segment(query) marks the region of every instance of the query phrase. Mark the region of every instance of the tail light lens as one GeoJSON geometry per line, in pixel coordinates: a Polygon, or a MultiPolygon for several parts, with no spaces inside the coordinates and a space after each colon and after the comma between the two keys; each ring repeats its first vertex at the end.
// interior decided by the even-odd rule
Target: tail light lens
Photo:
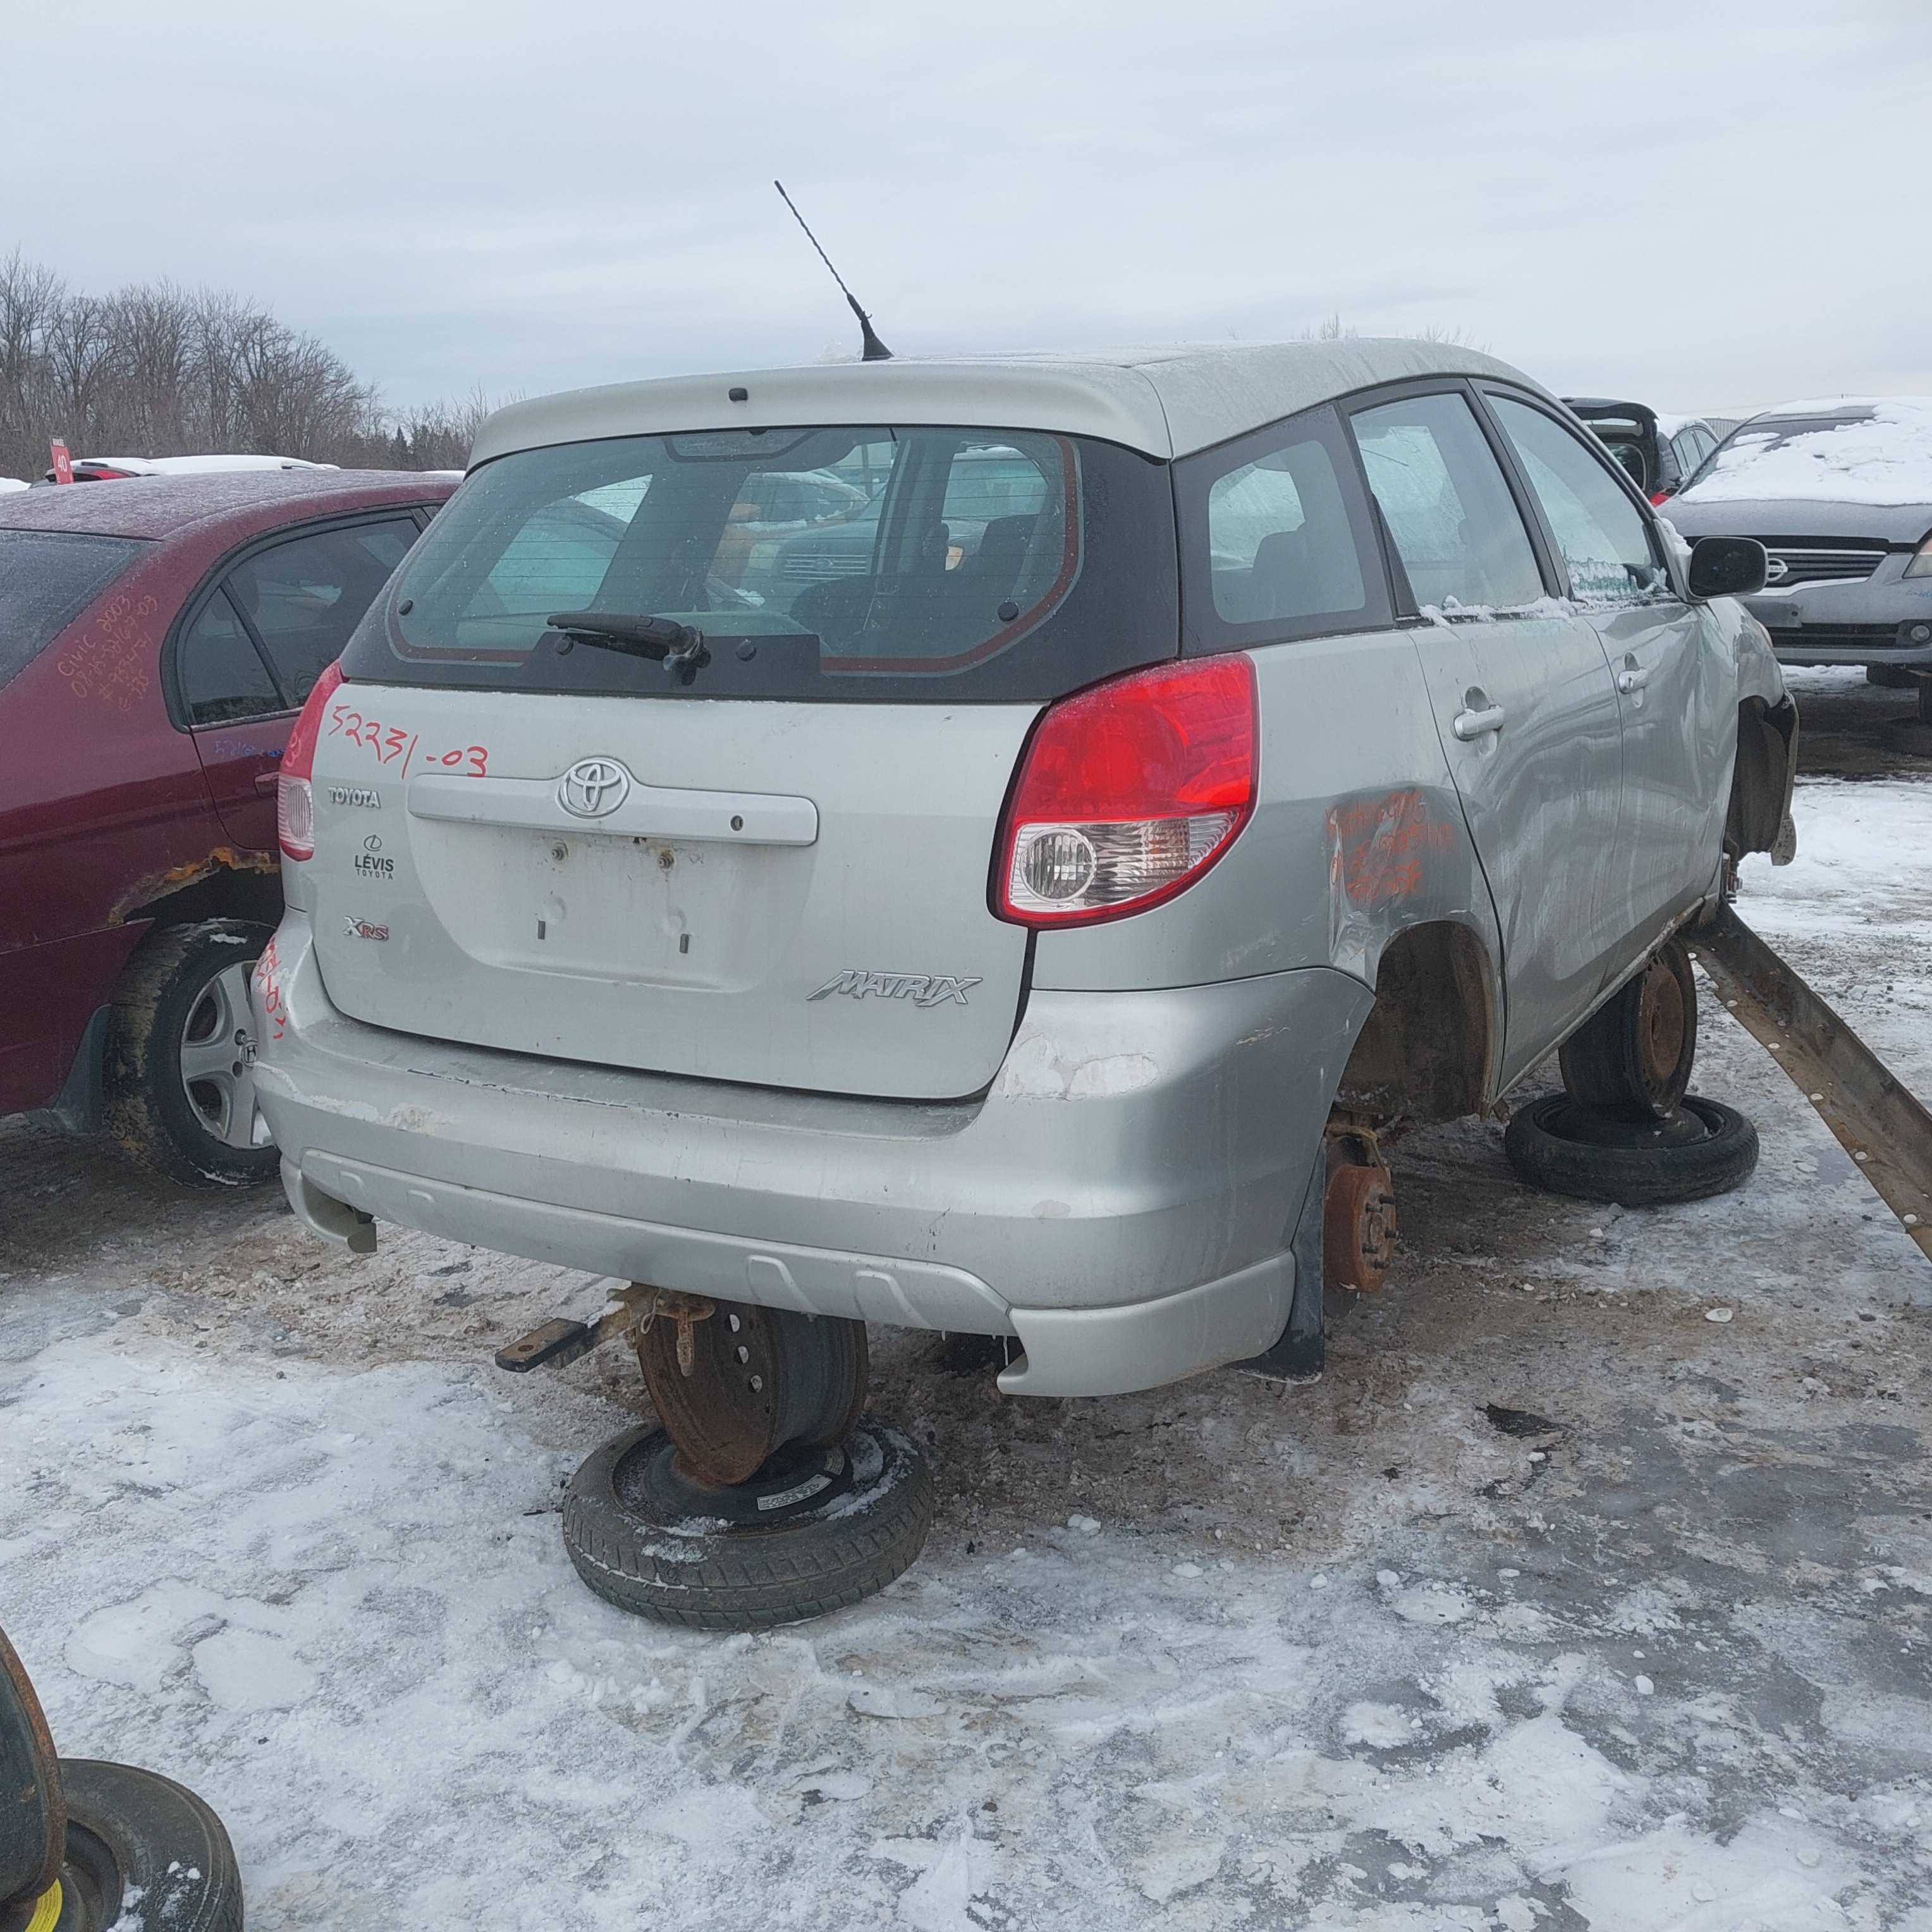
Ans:
{"type": "Polygon", "coordinates": [[[1649,500],[1653,506],[1660,506],[1669,500],[1672,493],[1667,490],[1658,490],[1650,493],[1649,500]]]}
{"type": "Polygon", "coordinates": [[[1252,667],[1245,656],[1230,655],[1156,666],[1100,685],[1052,706],[1036,724],[1009,802],[998,852],[995,909],[1001,917],[1036,928],[1100,922],[1138,913],[1172,898],[1204,874],[1236,837],[1252,811],[1256,770],[1255,685],[1252,667]]]}
{"type": "Polygon", "coordinates": [[[284,859],[304,862],[314,856],[314,818],[311,780],[314,755],[327,703],[344,680],[339,664],[332,662],[318,676],[285,743],[277,786],[278,842],[284,859]]]}

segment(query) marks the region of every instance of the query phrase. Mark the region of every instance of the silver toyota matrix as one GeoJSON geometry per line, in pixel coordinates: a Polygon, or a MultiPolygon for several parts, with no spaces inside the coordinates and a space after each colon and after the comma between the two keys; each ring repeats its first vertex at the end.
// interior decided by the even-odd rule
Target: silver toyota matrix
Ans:
{"type": "Polygon", "coordinates": [[[1348,341],[1095,357],[880,362],[638,382],[515,404],[486,424],[467,477],[314,692],[288,745],[280,786],[287,914],[256,975],[260,1100],[296,1210],[320,1234],[366,1248],[382,1221],[727,1304],[1006,1338],[1004,1390],[1058,1396],[1124,1393],[1319,1340],[1323,1213],[1340,1176],[1364,1237],[1328,1273],[1366,1274],[1390,1224],[1378,1145],[1396,1127],[1481,1111],[1627,991],[1786,823],[1796,718],[1763,632],[1728,594],[1759,587],[1762,551],[1732,538],[1686,548],[1562,404],[1490,356],[1435,344],[1348,341]]]}

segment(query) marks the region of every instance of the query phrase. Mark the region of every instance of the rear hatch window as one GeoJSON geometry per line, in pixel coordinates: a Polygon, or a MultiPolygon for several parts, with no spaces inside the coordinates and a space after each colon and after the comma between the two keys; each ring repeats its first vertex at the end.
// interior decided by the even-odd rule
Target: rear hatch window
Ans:
{"type": "Polygon", "coordinates": [[[46,645],[148,546],[140,540],[43,531],[0,528],[0,686],[4,686],[26,668],[46,645]]]}
{"type": "Polygon", "coordinates": [[[348,677],[389,684],[649,697],[892,703],[1040,701],[1178,649],[1173,513],[1165,465],[1109,444],[1037,433],[861,426],[732,431],[619,438],[518,452],[482,466],[465,482],[358,631],[343,659],[348,677]],[[564,611],[666,619],[700,632],[708,658],[694,672],[562,635],[548,620],[564,611]]]}

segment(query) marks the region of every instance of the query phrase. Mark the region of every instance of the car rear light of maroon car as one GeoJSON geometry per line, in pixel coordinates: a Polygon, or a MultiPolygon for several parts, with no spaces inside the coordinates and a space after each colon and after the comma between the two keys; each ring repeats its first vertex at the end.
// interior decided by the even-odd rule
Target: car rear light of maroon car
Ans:
{"type": "Polygon", "coordinates": [[[320,674],[286,742],[277,786],[278,841],[284,858],[302,862],[314,856],[314,821],[312,781],[314,756],[326,704],[344,680],[339,663],[332,663],[320,674]]]}
{"type": "Polygon", "coordinates": [[[1143,910],[1166,901],[1197,880],[1231,845],[1252,812],[1256,770],[1256,691],[1252,667],[1246,656],[1234,653],[1186,662],[1166,663],[1101,683],[1051,706],[1036,725],[1007,808],[996,875],[996,911],[1006,920],[1040,928],[1101,922],[1143,910]]]}

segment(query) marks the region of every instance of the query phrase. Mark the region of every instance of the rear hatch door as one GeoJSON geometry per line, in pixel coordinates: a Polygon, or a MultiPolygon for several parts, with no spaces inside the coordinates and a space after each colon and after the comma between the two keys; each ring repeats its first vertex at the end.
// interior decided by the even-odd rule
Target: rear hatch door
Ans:
{"type": "Polygon", "coordinates": [[[1055,695],[1176,650],[1171,502],[1161,467],[1123,451],[1038,434],[868,430],[775,433],[776,454],[740,436],[632,438],[520,452],[486,466],[454,498],[352,643],[322,722],[314,772],[316,854],[308,868],[320,965],[332,999],[354,1018],[410,1032],[546,1057],[812,1090],[938,1100],[978,1091],[998,1072],[1023,1000],[1028,935],[989,910],[988,872],[1006,790],[1034,718],[1055,695]],[[746,501],[772,496],[775,463],[877,531],[867,570],[833,580],[800,579],[741,542],[746,501]],[[650,614],[700,632],[704,662],[680,668],[548,624],[562,611],[650,614]],[[1033,469],[1037,486],[965,545],[952,542],[946,514],[990,447],[1033,469]]]}

